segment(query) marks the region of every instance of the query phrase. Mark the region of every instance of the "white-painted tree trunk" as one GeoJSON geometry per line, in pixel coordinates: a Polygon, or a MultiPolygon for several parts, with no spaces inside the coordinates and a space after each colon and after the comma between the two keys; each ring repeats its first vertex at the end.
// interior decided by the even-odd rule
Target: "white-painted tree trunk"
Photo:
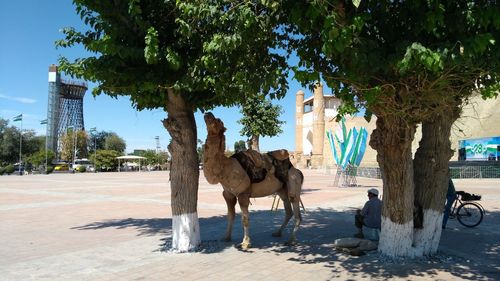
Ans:
{"type": "Polygon", "coordinates": [[[381,232],[378,249],[381,254],[392,257],[414,257],[414,251],[412,246],[413,240],[413,220],[405,224],[399,224],[392,222],[389,218],[382,216],[381,232]]]}
{"type": "Polygon", "coordinates": [[[172,248],[177,252],[186,252],[195,250],[201,244],[199,222],[198,217],[196,212],[194,213],[178,215],[172,217],[172,229],[173,233],[172,240],[172,248]]]}
{"type": "Polygon", "coordinates": [[[192,105],[188,104],[180,93],[176,93],[171,87],[167,89],[168,95],[167,103],[168,113],[168,118],[163,121],[164,126],[168,131],[171,137],[171,141],[168,147],[171,155],[170,188],[171,194],[172,224],[172,251],[177,252],[184,252],[194,250],[200,245],[200,231],[197,213],[198,185],[199,178],[198,157],[196,150],[197,137],[196,124],[192,105]]]}
{"type": "Polygon", "coordinates": [[[439,245],[442,229],[443,213],[431,209],[423,210],[423,229],[415,229],[414,240],[415,256],[427,256],[432,255],[436,253],[439,245]]]}

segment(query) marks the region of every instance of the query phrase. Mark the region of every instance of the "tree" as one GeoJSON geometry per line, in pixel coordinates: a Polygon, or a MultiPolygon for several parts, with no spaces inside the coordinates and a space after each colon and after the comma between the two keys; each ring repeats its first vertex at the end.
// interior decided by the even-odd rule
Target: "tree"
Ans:
{"type": "Polygon", "coordinates": [[[64,29],[65,38],[55,43],[60,47],[71,47],[80,44],[93,54],[71,62],[64,57],[59,60],[60,68],[70,75],[95,82],[98,86],[92,90],[94,95],[102,93],[112,96],[129,96],[134,107],[139,110],[162,108],[169,116],[162,122],[172,138],[168,148],[172,156],[171,179],[171,198],[173,236],[172,241],[173,249],[181,252],[195,249],[200,242],[197,208],[197,197],[199,170],[196,149],[197,136],[194,110],[207,110],[219,105],[228,106],[243,102],[246,93],[264,92],[279,97],[285,95],[287,86],[286,75],[287,67],[285,57],[270,51],[279,38],[275,28],[279,5],[262,1],[248,2],[237,2],[216,0],[204,1],[146,1],[139,0],[117,1],[75,0],[76,10],[89,29],[83,33],[71,28],[64,29]]]}
{"type": "Polygon", "coordinates": [[[90,134],[90,136],[88,144],[88,151],[92,153],[96,150],[104,150],[105,148],[105,143],[106,137],[113,133],[114,132],[98,131],[100,132],[95,132],[90,134]]]}
{"type": "Polygon", "coordinates": [[[382,228],[379,251],[388,256],[415,256],[430,255],[436,253],[441,233],[442,212],[448,173],[448,163],[451,153],[449,138],[451,125],[458,118],[461,106],[476,90],[486,98],[496,96],[499,89],[498,67],[500,52],[498,48],[500,21],[496,16],[500,11],[495,1],[326,1],[292,2],[285,14],[289,15],[284,29],[291,34],[289,47],[297,52],[300,59],[295,71],[296,77],[305,83],[313,83],[323,78],[344,102],[341,113],[356,113],[357,102],[367,108],[367,119],[373,114],[377,117],[376,128],[371,136],[370,145],[376,149],[384,186],[382,228]],[[422,140],[413,160],[411,146],[418,123],[422,125],[422,140]],[[413,218],[414,212],[423,218],[423,224],[413,218]]]}
{"type": "Polygon", "coordinates": [[[0,141],[1,139],[0,146],[0,164],[4,165],[10,163],[14,163],[18,161],[19,155],[19,130],[13,126],[9,126],[9,121],[5,119],[0,119],[0,141]]]}
{"type": "Polygon", "coordinates": [[[124,140],[115,133],[111,131],[105,138],[105,142],[104,146],[105,150],[113,150],[119,152],[120,154],[124,152],[126,148],[126,144],[124,140]]]}
{"type": "Polygon", "coordinates": [[[27,161],[31,163],[36,167],[38,167],[42,165],[45,166],[46,160],[46,156],[47,158],[47,162],[49,166],[55,158],[55,154],[53,151],[49,150],[47,151],[47,155],[45,150],[38,150],[40,151],[34,153],[30,156],[29,156],[27,161]]]}
{"type": "MultiPolygon", "coordinates": [[[[0,164],[15,163],[19,162],[20,136],[20,131],[17,127],[13,126],[9,126],[9,121],[5,119],[0,118],[0,164]]],[[[26,157],[38,151],[41,145],[40,138],[36,136],[35,132],[32,130],[23,130],[22,149],[22,159],[24,162],[26,157]]]]}
{"type": "Polygon", "coordinates": [[[88,135],[84,130],[76,131],[76,136],[72,129],[69,129],[66,134],[63,134],[60,139],[61,144],[60,159],[71,163],[76,156],[76,159],[80,158],[84,158],[88,157],[88,135]],[[75,144],[75,139],[76,141],[76,147],[75,144]]]}
{"type": "Polygon", "coordinates": [[[165,164],[168,160],[168,155],[165,151],[161,151],[157,153],[155,150],[150,149],[143,151],[136,156],[138,156],[147,157],[144,164],[149,165],[161,165],[165,164]]]}
{"type": "Polygon", "coordinates": [[[246,149],[245,141],[241,140],[234,143],[234,149],[235,153],[237,153],[241,151],[245,151],[246,149]]]}
{"type": "Polygon", "coordinates": [[[115,158],[120,156],[121,154],[118,152],[114,150],[97,150],[96,153],[91,155],[90,159],[94,164],[96,171],[116,171],[118,167],[118,160],[115,158]]]}
{"type": "Polygon", "coordinates": [[[272,137],[280,134],[282,131],[281,127],[285,122],[278,119],[278,118],[282,111],[281,105],[274,105],[262,95],[249,96],[242,105],[240,111],[244,116],[237,122],[244,126],[240,132],[241,136],[247,136],[249,141],[249,148],[260,152],[259,143],[259,136],[267,136],[272,137]]]}
{"type": "Polygon", "coordinates": [[[198,159],[198,163],[202,163],[203,162],[204,146],[204,142],[199,139],[197,139],[197,149],[196,147],[198,159]]]}

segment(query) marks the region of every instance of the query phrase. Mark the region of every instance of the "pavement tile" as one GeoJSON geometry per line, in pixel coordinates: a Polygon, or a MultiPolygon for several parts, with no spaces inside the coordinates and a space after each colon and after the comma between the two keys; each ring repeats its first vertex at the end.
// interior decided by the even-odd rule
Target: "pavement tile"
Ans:
{"type": "Polygon", "coordinates": [[[291,230],[290,225],[280,239],[270,235],[281,223],[283,217],[282,204],[278,212],[271,212],[272,196],[251,200],[250,226],[253,248],[243,251],[234,247],[243,239],[239,210],[233,229],[233,242],[227,243],[219,242],[226,228],[226,208],[219,185],[210,185],[200,176],[198,209],[202,238],[207,247],[204,253],[173,254],[165,251],[163,244],[171,238],[170,191],[167,172],[131,173],[101,173],[6,176],[0,177],[0,238],[0,280],[255,280],[353,280],[362,279],[385,280],[457,280],[461,279],[500,280],[500,229],[496,226],[500,220],[500,179],[472,179],[455,181],[456,188],[483,195],[481,203],[487,211],[484,221],[478,228],[466,229],[452,219],[443,234],[440,247],[441,255],[436,261],[405,264],[381,263],[376,253],[357,258],[337,253],[332,246],[334,239],[351,235],[353,210],[363,205],[367,188],[381,187],[381,180],[358,178],[359,187],[341,188],[332,186],[333,176],[322,170],[304,170],[305,180],[302,198],[307,212],[303,214],[303,223],[298,235],[299,244],[293,248],[283,246],[291,230]]]}

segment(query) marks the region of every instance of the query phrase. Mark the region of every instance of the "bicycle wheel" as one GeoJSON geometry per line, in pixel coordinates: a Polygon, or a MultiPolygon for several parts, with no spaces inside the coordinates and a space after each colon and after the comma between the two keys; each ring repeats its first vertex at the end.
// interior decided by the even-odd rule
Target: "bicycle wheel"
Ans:
{"type": "Polygon", "coordinates": [[[468,202],[469,203],[464,203],[459,206],[456,213],[456,216],[459,222],[463,225],[467,227],[474,227],[478,225],[482,222],[483,218],[483,213],[482,209],[478,205],[474,203],[468,202]]]}

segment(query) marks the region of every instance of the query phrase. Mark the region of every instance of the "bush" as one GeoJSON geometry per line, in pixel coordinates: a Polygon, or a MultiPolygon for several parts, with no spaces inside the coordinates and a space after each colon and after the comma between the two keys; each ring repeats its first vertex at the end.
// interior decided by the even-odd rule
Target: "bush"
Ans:
{"type": "Polygon", "coordinates": [[[47,174],[49,174],[53,172],[54,168],[53,166],[47,166],[46,173],[47,174]]]}
{"type": "Polygon", "coordinates": [[[86,172],[86,167],[84,166],[80,166],[75,169],[79,172],[84,173],[82,172],[86,172]]]}
{"type": "Polygon", "coordinates": [[[4,167],[0,167],[0,175],[3,175],[5,172],[5,168],[4,167]]]}
{"type": "Polygon", "coordinates": [[[5,167],[5,173],[9,174],[8,175],[12,174],[15,170],[15,169],[13,165],[9,165],[5,167]]]}

